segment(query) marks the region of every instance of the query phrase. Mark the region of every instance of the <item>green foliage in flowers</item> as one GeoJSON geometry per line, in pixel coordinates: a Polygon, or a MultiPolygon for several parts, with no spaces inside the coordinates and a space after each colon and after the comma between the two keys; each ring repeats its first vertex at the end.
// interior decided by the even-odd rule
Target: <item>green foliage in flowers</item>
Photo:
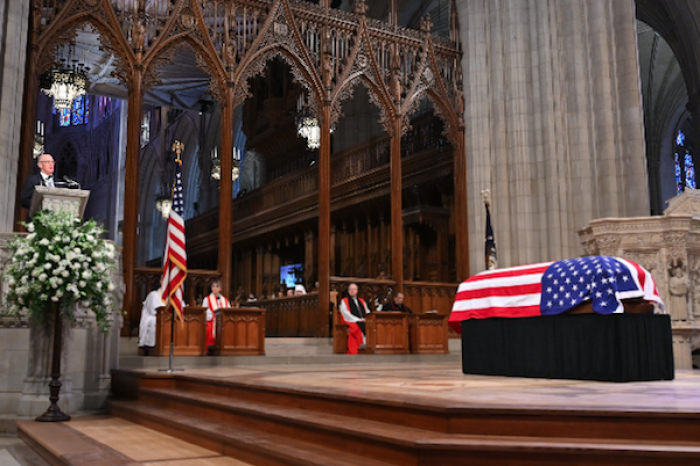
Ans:
{"type": "Polygon", "coordinates": [[[6,299],[10,315],[18,316],[25,311],[33,321],[46,326],[51,322],[50,303],[55,302],[66,317],[74,321],[74,305],[78,303],[95,313],[98,326],[106,333],[111,319],[110,309],[114,299],[114,286],[109,272],[115,268],[115,250],[112,244],[101,238],[103,231],[93,220],[81,221],[67,212],[43,210],[36,213],[31,222],[26,225],[28,235],[17,238],[8,244],[13,257],[5,269],[4,276],[9,288],[6,299]]]}

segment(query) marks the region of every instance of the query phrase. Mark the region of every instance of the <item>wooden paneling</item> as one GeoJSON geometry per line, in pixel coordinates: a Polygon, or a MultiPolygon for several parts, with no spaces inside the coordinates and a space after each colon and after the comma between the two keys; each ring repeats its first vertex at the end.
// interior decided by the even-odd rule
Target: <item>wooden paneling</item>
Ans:
{"type": "Polygon", "coordinates": [[[448,338],[448,325],[447,327],[448,316],[436,314],[420,314],[409,316],[410,330],[410,345],[411,353],[420,354],[449,353],[448,338]]]}
{"type": "Polygon", "coordinates": [[[259,355],[265,355],[265,309],[255,308],[222,308],[217,314],[217,330],[215,354],[222,356],[259,355]]]}
{"type": "MultiPolygon", "coordinates": [[[[174,356],[200,356],[206,354],[205,342],[206,308],[199,306],[186,306],[183,312],[183,322],[175,321],[174,328],[174,356]]],[[[156,328],[156,341],[155,354],[162,356],[169,355],[170,342],[171,338],[171,327],[172,313],[163,311],[157,313],[156,328]]]]}
{"type": "MultiPolygon", "coordinates": [[[[319,317],[319,295],[315,292],[304,295],[292,296],[283,298],[259,300],[250,304],[266,309],[266,335],[272,337],[311,337],[316,336],[321,324],[319,317]]],[[[322,322],[327,329],[327,318],[322,322]]]]}
{"type": "Polygon", "coordinates": [[[411,282],[406,281],[404,287],[405,291],[405,304],[415,313],[423,313],[428,311],[435,310],[441,315],[449,315],[453,304],[458,285],[450,283],[411,282]]]}
{"type": "Polygon", "coordinates": [[[366,319],[367,347],[368,352],[372,352],[375,354],[404,354],[409,352],[409,333],[408,314],[397,312],[375,312],[368,315],[366,319]]]}

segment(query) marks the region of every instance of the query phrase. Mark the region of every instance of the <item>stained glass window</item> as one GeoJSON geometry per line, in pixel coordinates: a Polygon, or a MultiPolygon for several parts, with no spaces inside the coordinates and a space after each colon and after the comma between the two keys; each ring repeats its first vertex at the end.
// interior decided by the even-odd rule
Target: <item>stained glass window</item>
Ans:
{"type": "Polygon", "coordinates": [[[79,96],[73,100],[72,109],[71,111],[72,115],[72,125],[82,125],[84,121],[84,102],[85,100],[83,96],[79,96]]]}
{"type": "Polygon", "coordinates": [[[676,139],[676,144],[679,146],[684,146],[685,142],[685,134],[681,131],[679,129],[676,139]]]}
{"type": "Polygon", "coordinates": [[[89,121],[90,111],[90,107],[89,102],[90,104],[90,99],[86,97],[84,100],[84,124],[88,125],[89,121]]]}
{"type": "Polygon", "coordinates": [[[692,156],[689,152],[686,152],[685,157],[685,185],[689,188],[696,189],[696,183],[694,165],[693,161],[692,156]]]}
{"type": "Polygon", "coordinates": [[[71,120],[71,109],[61,109],[58,114],[59,116],[59,126],[63,127],[70,126],[71,120]]]}
{"type": "Polygon", "coordinates": [[[688,144],[684,132],[679,130],[675,139],[676,150],[675,154],[675,172],[677,191],[678,195],[687,187],[695,190],[697,187],[693,156],[690,148],[690,144],[688,144]]]}

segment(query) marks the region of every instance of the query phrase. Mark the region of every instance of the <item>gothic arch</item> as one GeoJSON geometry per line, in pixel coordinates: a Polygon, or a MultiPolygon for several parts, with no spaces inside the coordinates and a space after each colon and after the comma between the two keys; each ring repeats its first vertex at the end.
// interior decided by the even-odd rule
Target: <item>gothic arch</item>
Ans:
{"type": "Polygon", "coordinates": [[[263,74],[269,62],[279,55],[290,67],[294,80],[300,83],[309,93],[311,111],[318,116],[322,99],[323,92],[315,73],[309,65],[290,48],[282,43],[274,43],[260,49],[245,59],[236,72],[234,92],[234,108],[243,103],[247,98],[251,96],[249,88],[249,80],[263,74]]]}
{"type": "Polygon", "coordinates": [[[154,86],[158,83],[157,73],[160,66],[172,62],[173,56],[176,50],[181,47],[191,50],[195,55],[197,62],[197,67],[208,75],[211,78],[209,90],[213,97],[223,105],[225,102],[224,97],[226,90],[227,83],[217,58],[212,58],[212,52],[200,42],[188,34],[182,34],[177,36],[169,38],[163,42],[158,42],[153,49],[150,50],[144,61],[143,88],[147,89],[154,86]]]}
{"type": "Polygon", "coordinates": [[[443,133],[453,146],[457,148],[459,137],[459,132],[461,129],[459,118],[449,103],[445,101],[441,94],[432,87],[422,86],[409,99],[404,102],[403,111],[402,135],[410,129],[409,117],[417,111],[421,100],[425,97],[432,102],[435,114],[444,122],[445,128],[443,133]]]}
{"type": "Polygon", "coordinates": [[[102,47],[113,54],[117,59],[118,63],[116,75],[125,85],[133,72],[132,65],[134,61],[133,53],[120,32],[116,33],[110,25],[104,19],[100,18],[89,12],[83,12],[70,17],[63,21],[59,21],[51,24],[48,29],[40,34],[38,39],[36,60],[38,76],[47,71],[56,63],[55,46],[69,44],[75,37],[78,30],[88,25],[97,33],[102,47]]]}
{"type": "Polygon", "coordinates": [[[342,103],[347,100],[353,97],[356,86],[362,83],[366,88],[371,102],[379,108],[381,117],[379,123],[384,127],[387,132],[391,134],[393,129],[391,125],[391,120],[394,115],[394,107],[386,98],[381,86],[379,85],[364,72],[359,72],[352,75],[336,88],[333,94],[331,105],[331,125],[337,122],[342,115],[342,103]]]}

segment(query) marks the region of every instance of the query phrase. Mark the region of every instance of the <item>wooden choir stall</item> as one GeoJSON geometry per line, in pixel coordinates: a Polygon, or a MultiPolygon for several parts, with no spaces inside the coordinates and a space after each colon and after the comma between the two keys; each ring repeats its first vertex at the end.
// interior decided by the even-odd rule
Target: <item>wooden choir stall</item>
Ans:
{"type": "MultiPolygon", "coordinates": [[[[366,348],[359,354],[404,354],[408,353],[421,354],[444,354],[449,352],[449,339],[448,314],[438,311],[421,312],[421,308],[416,306],[413,310],[414,314],[389,311],[377,311],[372,299],[367,297],[377,290],[372,290],[367,286],[363,286],[360,280],[354,280],[360,283],[360,293],[368,304],[372,312],[366,317],[366,348]]],[[[333,305],[333,347],[334,353],[342,354],[347,353],[348,325],[343,322],[339,307],[341,293],[334,290],[331,294],[333,305]]],[[[421,304],[419,299],[416,304],[421,304]]]]}
{"type": "MultiPolygon", "coordinates": [[[[257,308],[223,308],[216,312],[216,343],[213,354],[223,356],[234,356],[265,355],[265,309],[257,308]]],[[[183,323],[175,321],[174,330],[174,347],[173,351],[175,356],[203,356],[207,354],[205,331],[206,327],[206,308],[199,306],[185,306],[183,313],[183,323]]],[[[152,354],[162,356],[169,355],[172,313],[162,311],[157,313],[156,328],[156,346],[152,354]]]]}

